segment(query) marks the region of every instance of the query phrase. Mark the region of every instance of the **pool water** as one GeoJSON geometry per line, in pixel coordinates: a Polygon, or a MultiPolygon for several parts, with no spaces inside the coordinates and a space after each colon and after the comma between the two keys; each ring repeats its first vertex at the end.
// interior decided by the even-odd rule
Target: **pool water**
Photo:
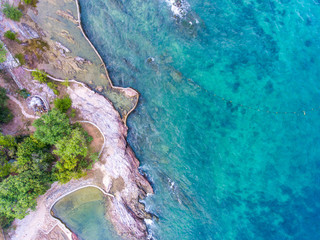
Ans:
{"type": "Polygon", "coordinates": [[[77,235],[80,240],[87,240],[91,239],[98,240],[113,240],[120,239],[116,234],[113,229],[111,224],[105,215],[106,213],[106,206],[107,202],[103,193],[99,189],[92,187],[86,187],[71,193],[64,197],[55,204],[52,209],[54,216],[59,219],[73,232],[77,235]]]}

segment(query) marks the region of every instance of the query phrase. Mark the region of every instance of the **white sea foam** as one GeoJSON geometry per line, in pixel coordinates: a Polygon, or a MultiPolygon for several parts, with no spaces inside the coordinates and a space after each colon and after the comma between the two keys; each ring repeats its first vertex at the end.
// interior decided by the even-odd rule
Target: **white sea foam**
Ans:
{"type": "Polygon", "coordinates": [[[171,10],[175,16],[184,17],[187,13],[190,6],[188,2],[184,0],[178,0],[180,1],[174,0],[165,0],[167,3],[171,8],[171,10]]]}
{"type": "Polygon", "coordinates": [[[151,219],[144,219],[145,223],[148,225],[152,225],[153,224],[153,220],[151,219]]]}

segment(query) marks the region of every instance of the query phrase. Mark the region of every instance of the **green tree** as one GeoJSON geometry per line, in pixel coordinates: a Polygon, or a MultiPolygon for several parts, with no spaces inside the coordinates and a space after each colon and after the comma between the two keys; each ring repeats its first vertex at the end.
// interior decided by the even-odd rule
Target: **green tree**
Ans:
{"type": "Polygon", "coordinates": [[[9,30],[4,33],[4,37],[5,37],[11,40],[15,40],[16,38],[16,33],[15,33],[10,30],[9,30]]]}
{"type": "Polygon", "coordinates": [[[68,110],[71,106],[72,105],[72,101],[69,96],[65,96],[64,98],[56,98],[54,101],[54,106],[59,110],[64,113],[68,111],[68,110]]]}
{"type": "Polygon", "coordinates": [[[0,135],[0,180],[2,180],[6,177],[12,172],[13,168],[11,163],[8,162],[15,157],[17,143],[14,137],[9,135],[3,135],[1,132],[0,135]]]}
{"type": "Polygon", "coordinates": [[[8,3],[4,5],[3,13],[4,13],[6,17],[15,21],[20,21],[20,19],[22,16],[23,15],[21,11],[17,8],[13,6],[10,6],[8,3]]]}
{"type": "Polygon", "coordinates": [[[52,162],[53,162],[54,158],[54,157],[49,151],[49,146],[32,137],[27,137],[29,138],[25,138],[23,142],[18,145],[17,151],[16,156],[17,154],[17,162],[18,172],[22,173],[21,172],[29,170],[39,170],[43,172],[48,172],[52,162]]]}
{"type": "Polygon", "coordinates": [[[3,135],[1,132],[0,135],[0,146],[7,148],[12,148],[17,146],[17,145],[16,141],[14,137],[10,135],[3,135]]]}
{"type": "Polygon", "coordinates": [[[74,128],[69,136],[65,137],[56,143],[55,148],[57,149],[52,152],[57,155],[61,159],[57,163],[55,167],[57,171],[56,174],[57,179],[61,182],[64,183],[68,181],[74,177],[81,177],[84,169],[88,167],[88,163],[85,158],[87,157],[88,153],[88,143],[85,134],[83,130],[79,128],[74,128]]]}
{"type": "Polygon", "coordinates": [[[12,116],[11,112],[6,105],[7,105],[7,100],[8,98],[6,94],[6,90],[5,89],[0,87],[0,123],[6,123],[10,121],[13,117],[13,114],[12,116]]]}
{"type": "Polygon", "coordinates": [[[8,176],[10,174],[12,170],[12,166],[9,162],[7,157],[4,152],[0,150],[0,178],[1,180],[8,176]]]}
{"type": "Polygon", "coordinates": [[[3,44],[0,43],[0,63],[2,63],[6,61],[6,53],[7,53],[5,49],[3,44]]]}
{"type": "Polygon", "coordinates": [[[58,110],[56,109],[52,109],[49,113],[44,115],[39,119],[35,120],[33,124],[36,128],[34,135],[35,138],[47,144],[53,145],[59,140],[65,137],[70,135],[71,131],[71,126],[69,122],[69,120],[66,114],[62,113],[58,110]]]}
{"type": "Polygon", "coordinates": [[[36,206],[36,198],[40,195],[45,193],[48,188],[51,181],[50,177],[41,173],[40,171],[25,171],[18,175],[10,176],[4,180],[0,184],[0,215],[4,216],[8,218],[16,218],[21,219],[25,217],[28,213],[28,209],[34,210],[36,206]]]}

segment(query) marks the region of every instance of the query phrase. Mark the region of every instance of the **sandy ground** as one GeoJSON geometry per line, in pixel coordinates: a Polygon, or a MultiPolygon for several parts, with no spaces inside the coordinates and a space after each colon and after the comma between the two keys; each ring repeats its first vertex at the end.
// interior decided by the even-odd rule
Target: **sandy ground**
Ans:
{"type": "Polygon", "coordinates": [[[88,123],[80,123],[81,125],[88,134],[93,137],[93,141],[90,144],[90,152],[93,153],[99,153],[104,143],[104,139],[102,135],[98,129],[94,126],[88,123]]]}

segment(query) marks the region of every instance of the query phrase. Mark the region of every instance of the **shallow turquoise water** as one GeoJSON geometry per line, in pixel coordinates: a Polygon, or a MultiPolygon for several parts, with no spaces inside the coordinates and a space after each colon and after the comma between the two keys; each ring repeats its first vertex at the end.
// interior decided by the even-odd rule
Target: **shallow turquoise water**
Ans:
{"type": "Polygon", "coordinates": [[[166,1],[158,0],[145,1],[139,0],[100,0],[90,1],[80,0],[83,13],[84,28],[106,62],[112,79],[116,85],[133,87],[141,93],[140,103],[137,109],[129,118],[129,142],[142,164],[141,170],[147,174],[155,190],[155,195],[146,199],[147,208],[160,218],[149,226],[149,233],[156,239],[320,239],[320,116],[319,112],[320,100],[320,2],[313,0],[247,1],[227,0],[190,0],[184,17],[175,17],[166,1]],[[214,94],[221,96],[231,102],[224,101],[214,94]],[[267,111],[296,113],[271,113],[267,111]]]}

